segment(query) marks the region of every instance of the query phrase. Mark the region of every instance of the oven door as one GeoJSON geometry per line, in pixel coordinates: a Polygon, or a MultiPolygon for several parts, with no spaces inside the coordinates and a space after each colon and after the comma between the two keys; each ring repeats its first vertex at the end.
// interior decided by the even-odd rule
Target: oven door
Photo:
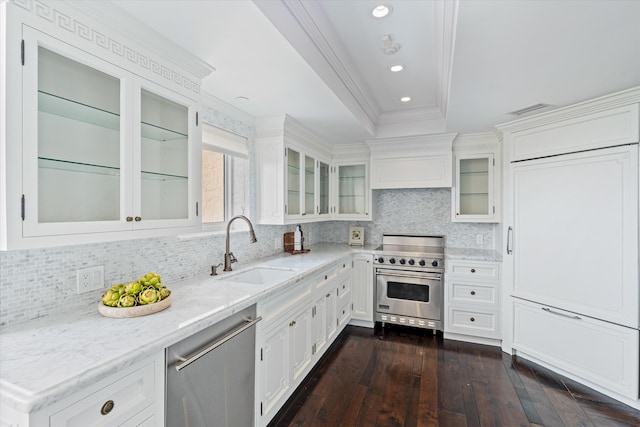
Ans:
{"type": "Polygon", "coordinates": [[[377,293],[376,312],[440,321],[443,297],[442,274],[416,271],[403,271],[377,268],[376,273],[376,283],[377,293]]]}

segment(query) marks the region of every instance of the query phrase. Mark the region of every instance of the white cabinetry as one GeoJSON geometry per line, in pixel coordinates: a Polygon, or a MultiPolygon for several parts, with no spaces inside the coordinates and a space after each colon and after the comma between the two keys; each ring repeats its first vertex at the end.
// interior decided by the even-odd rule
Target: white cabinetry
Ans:
{"type": "Polygon", "coordinates": [[[636,88],[499,126],[504,135],[505,158],[510,161],[504,196],[508,201],[503,234],[505,248],[505,298],[511,310],[504,311],[514,317],[503,325],[513,330],[513,343],[507,343],[506,349],[555,369],[604,393],[640,408],[638,376],[640,301],[638,282],[638,230],[640,110],[640,89],[636,88]]]}
{"type": "Polygon", "coordinates": [[[287,116],[260,119],[256,123],[256,133],[255,146],[257,187],[256,191],[257,207],[257,222],[263,224],[285,224],[315,221],[329,219],[330,191],[330,146],[304,129],[296,122],[287,116]]]}
{"type": "Polygon", "coordinates": [[[0,413],[0,420],[2,425],[25,427],[32,426],[67,427],[76,426],[109,425],[136,426],[155,426],[159,427],[164,425],[164,378],[165,372],[164,353],[160,352],[156,355],[140,361],[128,367],[116,370],[114,374],[44,409],[28,414],[20,413],[11,408],[2,406],[0,413]]]}
{"type": "Polygon", "coordinates": [[[500,264],[495,262],[460,260],[448,260],[445,278],[445,308],[444,337],[448,338],[493,345],[500,345],[500,291],[500,264]]]}
{"type": "Polygon", "coordinates": [[[374,323],[373,309],[374,309],[374,285],[372,255],[368,254],[356,254],[353,259],[352,282],[352,303],[353,307],[351,324],[362,326],[373,327],[374,323]]]}
{"type": "Polygon", "coordinates": [[[279,409],[312,366],[312,323],[311,319],[312,291],[308,282],[299,285],[294,289],[258,305],[258,313],[264,320],[257,325],[256,336],[257,343],[256,372],[256,412],[259,425],[266,425],[279,409]]]}
{"type": "Polygon", "coordinates": [[[452,179],[452,142],[456,135],[452,134],[443,134],[445,135],[412,137],[374,140],[367,142],[371,151],[371,189],[424,188],[451,187],[452,179]],[[398,146],[402,146],[402,150],[398,150],[398,146]]]}
{"type": "MultiPolygon", "coordinates": [[[[71,31],[63,31],[53,22],[45,22],[12,4],[7,6],[11,24],[7,28],[8,40],[22,47],[23,64],[12,60],[7,71],[9,90],[4,98],[11,112],[7,117],[9,145],[2,143],[6,156],[6,183],[2,187],[2,205],[10,214],[2,217],[2,250],[150,236],[197,229],[199,194],[199,130],[196,108],[199,95],[174,82],[151,76],[125,60],[71,31]]],[[[50,13],[66,15],[73,23],[72,27],[92,30],[94,23],[78,21],[64,3],[56,3],[50,13]]],[[[174,75],[185,77],[190,83],[197,78],[183,76],[181,70],[174,75]]]]}
{"type": "Polygon", "coordinates": [[[454,142],[453,147],[455,160],[454,165],[452,195],[452,222],[499,222],[501,209],[500,203],[500,196],[501,168],[499,143],[494,133],[472,134],[458,136],[454,142]]]}
{"type": "Polygon", "coordinates": [[[366,144],[342,144],[334,147],[332,152],[333,158],[331,169],[331,200],[331,212],[332,218],[342,220],[363,220],[368,221],[372,220],[371,213],[371,196],[369,162],[369,149],[366,144]]]}

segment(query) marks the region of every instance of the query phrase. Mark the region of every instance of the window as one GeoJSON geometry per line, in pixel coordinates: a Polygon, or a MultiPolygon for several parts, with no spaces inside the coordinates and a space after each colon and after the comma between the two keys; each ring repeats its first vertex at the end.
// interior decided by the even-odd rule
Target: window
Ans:
{"type": "Polygon", "coordinates": [[[203,127],[202,144],[202,221],[204,230],[210,230],[224,229],[228,220],[235,215],[248,214],[248,152],[246,139],[204,123],[203,127]]]}

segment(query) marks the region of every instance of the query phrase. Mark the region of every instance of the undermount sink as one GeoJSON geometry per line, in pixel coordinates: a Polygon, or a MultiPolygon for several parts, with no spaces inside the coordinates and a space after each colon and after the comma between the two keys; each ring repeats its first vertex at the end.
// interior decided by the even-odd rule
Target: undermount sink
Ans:
{"type": "Polygon", "coordinates": [[[283,268],[263,267],[258,267],[253,269],[237,273],[234,273],[228,276],[221,276],[222,280],[234,282],[238,283],[263,285],[280,283],[296,275],[295,270],[283,268]]]}

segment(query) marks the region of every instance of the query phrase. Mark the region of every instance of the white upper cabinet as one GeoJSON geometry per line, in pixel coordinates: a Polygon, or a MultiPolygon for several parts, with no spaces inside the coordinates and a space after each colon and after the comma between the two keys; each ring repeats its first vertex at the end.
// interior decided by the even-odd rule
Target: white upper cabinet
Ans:
{"type": "Polygon", "coordinates": [[[371,221],[371,195],[369,165],[369,148],[363,143],[361,144],[354,144],[338,145],[334,147],[331,178],[332,184],[332,191],[331,214],[333,219],[348,220],[358,220],[371,221]]]}
{"type": "MultiPolygon", "coordinates": [[[[119,34],[109,34],[109,40],[129,49],[127,55],[106,48],[100,39],[88,39],[46,19],[14,4],[7,6],[8,19],[6,56],[14,55],[22,61],[7,61],[7,84],[10,88],[2,98],[8,107],[6,140],[1,144],[7,167],[3,168],[2,205],[0,248],[5,250],[142,237],[197,230],[200,222],[198,215],[200,183],[200,130],[196,119],[200,81],[183,70],[173,68],[152,55],[145,56],[119,34]]],[[[85,17],[80,21],[64,3],[54,3],[51,12],[65,15],[78,28],[97,31],[98,24],[85,17]]]]}
{"type": "Polygon", "coordinates": [[[443,134],[441,135],[424,135],[416,137],[408,137],[366,141],[371,151],[371,189],[427,188],[452,187],[452,142],[457,134],[443,134]]]}
{"type": "Polygon", "coordinates": [[[500,214],[501,210],[500,201],[501,176],[500,147],[499,142],[495,134],[491,133],[475,134],[461,135],[456,138],[453,145],[454,159],[454,164],[452,194],[452,222],[500,222],[500,214]]]}
{"type": "Polygon", "coordinates": [[[257,224],[287,224],[316,221],[330,219],[330,201],[331,197],[330,172],[331,147],[307,131],[287,115],[257,120],[255,144],[257,224]]]}

